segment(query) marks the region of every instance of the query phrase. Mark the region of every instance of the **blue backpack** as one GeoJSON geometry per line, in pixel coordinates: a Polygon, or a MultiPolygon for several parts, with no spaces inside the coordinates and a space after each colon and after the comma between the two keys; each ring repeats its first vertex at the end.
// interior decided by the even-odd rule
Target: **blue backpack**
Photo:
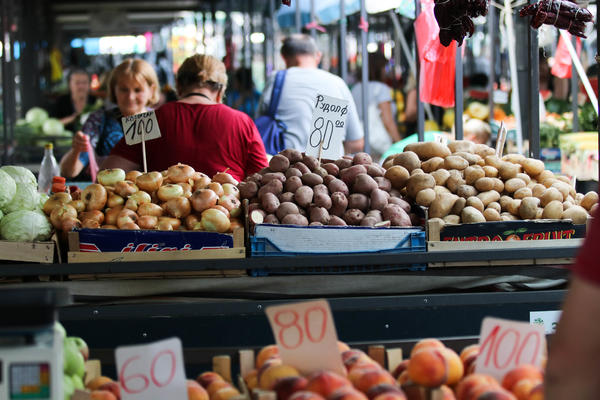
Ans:
{"type": "Polygon", "coordinates": [[[287,129],[287,126],[281,121],[276,119],[275,115],[280,101],[282,91],[286,73],[286,70],[282,70],[277,72],[267,113],[268,114],[262,115],[255,120],[256,125],[260,134],[265,147],[266,153],[274,155],[284,150],[284,133],[287,129]]]}

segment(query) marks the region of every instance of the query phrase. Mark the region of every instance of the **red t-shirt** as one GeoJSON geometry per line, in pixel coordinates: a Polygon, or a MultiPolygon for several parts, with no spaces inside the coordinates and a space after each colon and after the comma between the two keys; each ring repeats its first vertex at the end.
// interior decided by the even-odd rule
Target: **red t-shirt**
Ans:
{"type": "MultiPolygon", "coordinates": [[[[246,176],[256,172],[268,165],[264,146],[259,133],[253,121],[245,114],[222,104],[207,105],[170,102],[155,111],[161,134],[160,138],[146,142],[147,167],[149,171],[162,171],[179,162],[191,166],[197,171],[202,172],[211,177],[216,173],[225,170],[238,180],[243,180],[246,176]]],[[[112,150],[110,155],[117,155],[143,166],[141,143],[129,147],[123,137],[112,150]]]]}
{"type": "Polygon", "coordinates": [[[585,241],[578,254],[573,270],[578,276],[587,281],[600,285],[600,213],[597,211],[586,235],[585,241]]]}

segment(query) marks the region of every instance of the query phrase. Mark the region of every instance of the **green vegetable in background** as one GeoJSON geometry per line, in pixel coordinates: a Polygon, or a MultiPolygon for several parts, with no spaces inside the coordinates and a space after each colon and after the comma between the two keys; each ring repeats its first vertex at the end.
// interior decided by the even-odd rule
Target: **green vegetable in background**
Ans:
{"type": "Polygon", "coordinates": [[[25,210],[19,210],[6,215],[0,222],[0,238],[13,241],[42,241],[50,238],[52,231],[52,227],[47,219],[44,215],[37,212],[25,210]]]}
{"type": "Polygon", "coordinates": [[[598,117],[594,108],[591,103],[586,103],[580,108],[579,113],[579,125],[581,131],[597,131],[598,127],[598,117]]]}
{"type": "Polygon", "coordinates": [[[24,167],[8,165],[9,166],[4,166],[0,168],[1,171],[3,171],[11,176],[17,184],[20,183],[24,183],[30,185],[36,189],[37,189],[37,180],[34,174],[28,169],[24,167]]]}
{"type": "Polygon", "coordinates": [[[4,171],[0,169],[0,209],[3,208],[11,202],[16,193],[16,183],[10,175],[4,171]]]}
{"type": "Polygon", "coordinates": [[[549,98],[545,103],[545,107],[547,112],[561,114],[567,112],[571,110],[571,104],[569,101],[555,98],[549,98]]]}
{"type": "Polygon", "coordinates": [[[557,127],[552,125],[545,122],[540,123],[540,148],[559,148],[559,138],[562,131],[557,127]]]}

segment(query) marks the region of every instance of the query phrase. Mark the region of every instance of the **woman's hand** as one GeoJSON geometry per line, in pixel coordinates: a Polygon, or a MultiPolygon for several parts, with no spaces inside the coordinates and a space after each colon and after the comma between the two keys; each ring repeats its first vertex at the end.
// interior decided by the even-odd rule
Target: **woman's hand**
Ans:
{"type": "Polygon", "coordinates": [[[78,131],[74,136],[72,142],[72,149],[77,153],[82,153],[87,152],[91,145],[90,143],[89,136],[80,131],[78,131]]]}

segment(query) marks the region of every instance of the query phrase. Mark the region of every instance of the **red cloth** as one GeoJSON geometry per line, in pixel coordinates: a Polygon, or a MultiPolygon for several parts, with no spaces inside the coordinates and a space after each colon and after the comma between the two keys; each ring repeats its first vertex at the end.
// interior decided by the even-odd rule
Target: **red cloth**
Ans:
{"type": "MultiPolygon", "coordinates": [[[[241,181],[247,176],[268,166],[265,150],[260,135],[251,119],[245,114],[222,104],[208,105],[177,102],[169,102],[155,111],[161,134],[161,138],[146,142],[146,150],[148,171],[162,171],[179,162],[190,165],[197,171],[202,172],[211,177],[216,173],[226,170],[236,179],[241,181]]],[[[129,147],[123,137],[112,150],[110,155],[117,155],[143,166],[141,143],[129,147]]]]}
{"type": "Polygon", "coordinates": [[[573,268],[574,273],[585,280],[595,284],[600,285],[600,262],[599,258],[600,254],[600,213],[596,212],[594,218],[588,231],[583,245],[580,250],[573,268]]]}

